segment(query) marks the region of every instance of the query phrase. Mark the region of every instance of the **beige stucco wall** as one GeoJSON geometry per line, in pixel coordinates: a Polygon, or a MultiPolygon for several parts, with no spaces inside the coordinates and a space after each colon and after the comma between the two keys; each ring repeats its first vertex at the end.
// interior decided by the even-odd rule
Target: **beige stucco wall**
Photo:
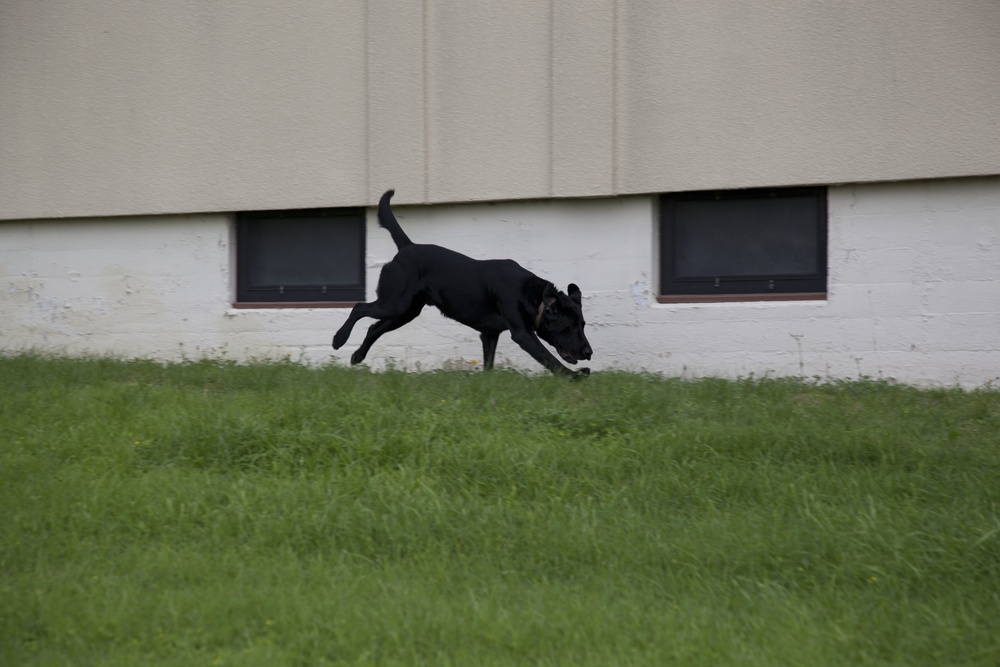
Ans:
{"type": "Polygon", "coordinates": [[[402,203],[591,196],[711,188],[898,180],[1000,173],[1000,3],[995,0],[827,1],[653,0],[432,0],[404,3],[383,0],[211,3],[194,0],[49,0],[0,3],[0,219],[204,212],[372,203],[386,187],[395,187],[402,203]]]}

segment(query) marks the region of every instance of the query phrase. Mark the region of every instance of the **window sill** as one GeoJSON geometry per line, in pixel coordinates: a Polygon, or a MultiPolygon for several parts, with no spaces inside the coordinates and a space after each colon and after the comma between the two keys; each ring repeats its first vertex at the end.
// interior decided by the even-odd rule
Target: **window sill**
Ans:
{"type": "Polygon", "coordinates": [[[239,302],[233,303],[231,307],[239,310],[262,309],[306,309],[329,308],[351,308],[359,302],[357,301],[330,301],[328,302],[239,302]]]}
{"type": "Polygon", "coordinates": [[[827,299],[827,292],[802,293],[748,294],[691,295],[659,295],[656,299],[658,304],[704,303],[752,302],[771,301],[818,301],[827,299]]]}

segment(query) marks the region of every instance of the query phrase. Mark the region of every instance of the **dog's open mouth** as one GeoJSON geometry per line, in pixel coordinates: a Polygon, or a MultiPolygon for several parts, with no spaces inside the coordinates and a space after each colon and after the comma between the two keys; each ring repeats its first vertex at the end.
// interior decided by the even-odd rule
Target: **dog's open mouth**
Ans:
{"type": "Polygon", "coordinates": [[[579,361],[575,356],[566,349],[560,346],[557,346],[557,350],[560,355],[567,363],[571,364],[575,364],[579,361]]]}

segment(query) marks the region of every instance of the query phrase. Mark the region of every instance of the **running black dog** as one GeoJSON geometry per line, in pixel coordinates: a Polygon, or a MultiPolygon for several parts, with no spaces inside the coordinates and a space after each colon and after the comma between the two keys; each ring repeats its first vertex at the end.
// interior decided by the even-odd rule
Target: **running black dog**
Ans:
{"type": "Polygon", "coordinates": [[[381,269],[375,302],[356,304],[346,321],[333,337],[333,348],[338,349],[346,343],[355,323],[363,317],[375,318],[363,342],[351,358],[352,365],[361,362],[379,337],[414,320],[425,305],[434,305],[446,316],[479,331],[483,347],[484,369],[492,369],[499,335],[507,329],[516,343],[553,373],[574,377],[589,376],[589,369],[570,370],[542,345],[539,338],[553,346],[564,360],[571,364],[592,358],[592,350],[583,332],[585,324],[581,307],[581,292],[575,284],[570,284],[566,293],[561,292],[551,283],[533,274],[510,259],[477,260],[436,245],[414,244],[401,229],[388,203],[395,192],[389,189],[380,199],[378,213],[379,224],[389,231],[398,249],[396,256],[381,269]]]}

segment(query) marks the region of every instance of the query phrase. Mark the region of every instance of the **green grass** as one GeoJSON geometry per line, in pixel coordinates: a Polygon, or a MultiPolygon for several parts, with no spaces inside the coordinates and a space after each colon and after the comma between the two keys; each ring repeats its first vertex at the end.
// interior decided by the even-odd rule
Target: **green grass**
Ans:
{"type": "Polygon", "coordinates": [[[412,374],[278,364],[187,363],[172,365],[103,359],[67,360],[28,355],[0,358],[0,665],[995,665],[1000,663],[1000,391],[920,390],[880,382],[822,383],[761,379],[685,381],[622,373],[599,373],[580,383],[508,372],[412,374]]]}

